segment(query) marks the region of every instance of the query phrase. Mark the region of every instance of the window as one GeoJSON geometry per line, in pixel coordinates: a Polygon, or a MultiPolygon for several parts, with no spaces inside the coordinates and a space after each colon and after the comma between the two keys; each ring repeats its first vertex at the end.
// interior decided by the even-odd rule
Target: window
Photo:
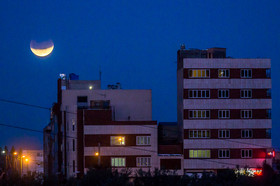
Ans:
{"type": "Polygon", "coordinates": [[[73,139],[73,151],[75,151],[75,139],[73,139]]]}
{"type": "Polygon", "coordinates": [[[189,78],[208,78],[210,77],[210,73],[209,69],[196,69],[194,70],[189,70],[189,78]]]}
{"type": "Polygon", "coordinates": [[[73,160],[73,171],[75,174],[75,160],[73,160]]]}
{"type": "Polygon", "coordinates": [[[267,119],[271,119],[271,109],[267,109],[266,112],[266,117],[267,119]]]}
{"type": "Polygon", "coordinates": [[[189,130],[189,138],[209,138],[210,136],[210,131],[208,130],[189,130]]]}
{"type": "Polygon", "coordinates": [[[219,90],[218,93],[218,98],[229,98],[229,90],[219,90]]]}
{"type": "Polygon", "coordinates": [[[252,98],[252,90],[241,90],[241,98],[252,98]]]}
{"type": "Polygon", "coordinates": [[[210,91],[208,90],[189,90],[189,98],[210,98],[210,91]]]}
{"type": "Polygon", "coordinates": [[[252,158],[252,150],[250,149],[242,149],[241,152],[241,157],[244,158],[252,158]]]}
{"type": "Polygon", "coordinates": [[[206,119],[210,117],[210,111],[208,110],[190,110],[189,113],[189,117],[193,119],[206,119]]]}
{"type": "Polygon", "coordinates": [[[139,167],[151,166],[151,158],[149,157],[137,157],[136,160],[138,168],[139,167]]]}
{"type": "Polygon", "coordinates": [[[125,145],[125,137],[123,136],[111,136],[111,145],[125,145]]]}
{"type": "Polygon", "coordinates": [[[252,118],[252,110],[241,110],[241,118],[244,119],[252,118]]]}
{"type": "Polygon", "coordinates": [[[271,129],[266,129],[266,138],[271,138],[271,129]]]}
{"type": "Polygon", "coordinates": [[[219,158],[230,158],[230,150],[228,149],[219,149],[218,156],[219,154],[219,158]]]}
{"type": "Polygon", "coordinates": [[[251,78],[252,76],[252,70],[250,69],[241,69],[241,78],[251,78]]]}
{"type": "Polygon", "coordinates": [[[271,78],[271,69],[266,69],[266,76],[267,78],[271,78]]]}
{"type": "Polygon", "coordinates": [[[268,98],[271,98],[271,89],[267,89],[266,93],[268,98]]]}
{"type": "Polygon", "coordinates": [[[218,113],[218,117],[221,119],[225,119],[230,118],[230,110],[219,110],[218,113]]]}
{"type": "Polygon", "coordinates": [[[219,130],[219,138],[230,138],[230,130],[219,130]]]}
{"type": "Polygon", "coordinates": [[[189,150],[189,158],[210,158],[210,150],[189,150]]]}
{"type": "Polygon", "coordinates": [[[75,119],[72,119],[72,131],[75,131],[75,119]]]}
{"type": "Polygon", "coordinates": [[[218,72],[218,77],[221,78],[229,78],[229,69],[219,69],[218,72]]]}
{"type": "Polygon", "coordinates": [[[150,145],[150,136],[137,136],[136,139],[136,144],[139,145],[150,145]]]}
{"type": "Polygon", "coordinates": [[[126,165],[126,163],[125,158],[111,158],[111,166],[114,167],[125,167],[126,165]]]}
{"type": "Polygon", "coordinates": [[[252,130],[241,130],[241,137],[244,138],[252,138],[253,135],[252,132],[253,134],[252,130]]]}

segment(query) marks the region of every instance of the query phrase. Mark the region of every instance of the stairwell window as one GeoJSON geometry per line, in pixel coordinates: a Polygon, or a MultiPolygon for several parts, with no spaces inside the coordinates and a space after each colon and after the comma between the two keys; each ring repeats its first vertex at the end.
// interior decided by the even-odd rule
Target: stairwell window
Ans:
{"type": "Polygon", "coordinates": [[[209,78],[210,76],[210,70],[208,69],[191,69],[193,70],[189,70],[189,78],[209,78]]]}

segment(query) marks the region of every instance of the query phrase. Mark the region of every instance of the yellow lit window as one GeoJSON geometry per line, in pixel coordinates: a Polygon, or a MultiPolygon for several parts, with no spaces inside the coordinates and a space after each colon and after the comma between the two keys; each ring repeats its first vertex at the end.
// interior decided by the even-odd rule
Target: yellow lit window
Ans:
{"type": "Polygon", "coordinates": [[[111,145],[125,145],[125,137],[123,136],[111,136],[111,145]]]}
{"type": "Polygon", "coordinates": [[[189,158],[210,158],[210,150],[189,150],[189,158]]]}

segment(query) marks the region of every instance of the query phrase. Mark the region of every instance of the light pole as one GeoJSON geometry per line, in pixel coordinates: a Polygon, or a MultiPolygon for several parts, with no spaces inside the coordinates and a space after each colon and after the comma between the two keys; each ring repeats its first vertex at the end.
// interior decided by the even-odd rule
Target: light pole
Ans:
{"type": "Polygon", "coordinates": [[[23,167],[23,163],[22,159],[26,157],[24,155],[20,157],[20,174],[22,178],[23,167]]]}

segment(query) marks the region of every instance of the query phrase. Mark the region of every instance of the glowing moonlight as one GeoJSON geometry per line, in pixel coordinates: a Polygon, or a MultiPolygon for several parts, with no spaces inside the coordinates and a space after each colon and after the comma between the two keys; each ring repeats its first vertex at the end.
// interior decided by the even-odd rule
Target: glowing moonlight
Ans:
{"type": "Polygon", "coordinates": [[[37,56],[41,57],[45,57],[49,55],[53,50],[54,49],[54,45],[52,41],[53,40],[50,40],[42,42],[37,42],[34,40],[33,39],[30,43],[30,48],[33,53],[37,56]]]}

